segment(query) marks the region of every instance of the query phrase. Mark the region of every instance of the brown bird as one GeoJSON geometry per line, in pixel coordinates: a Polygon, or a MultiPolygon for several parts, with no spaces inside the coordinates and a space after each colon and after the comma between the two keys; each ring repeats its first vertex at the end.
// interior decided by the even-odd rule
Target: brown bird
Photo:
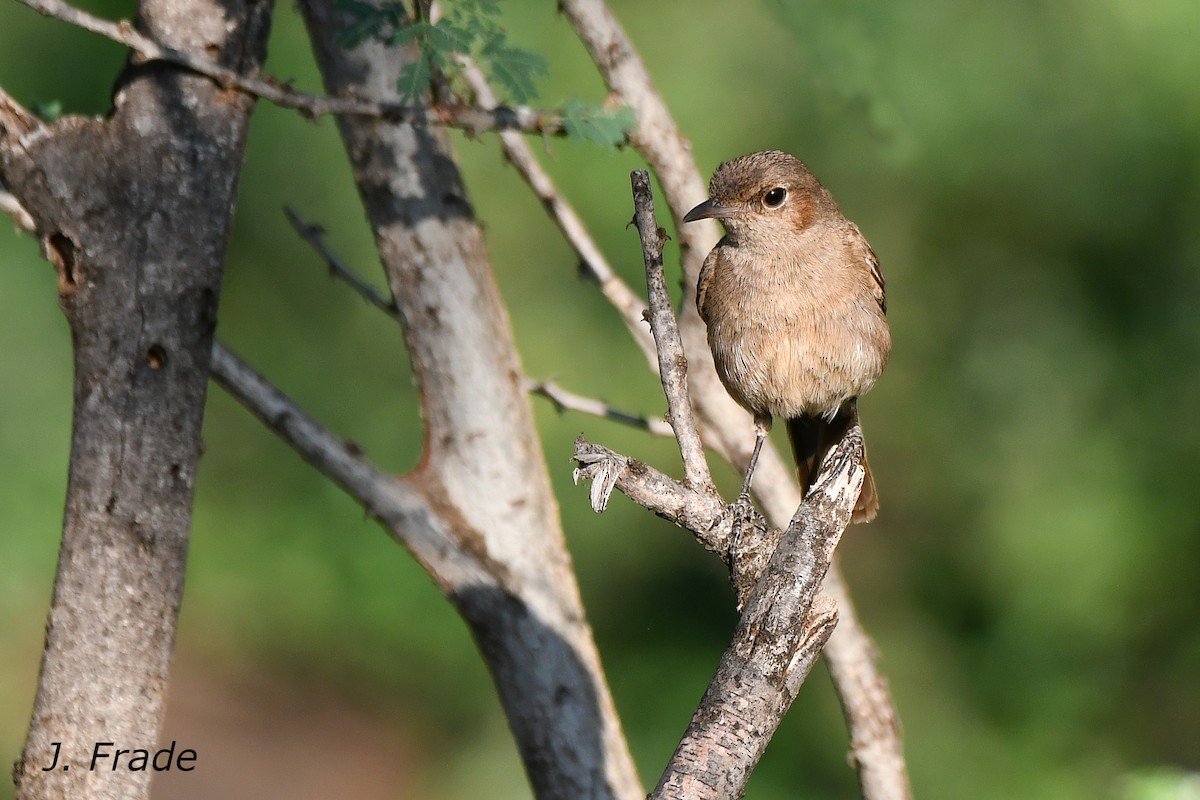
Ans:
{"type": "MultiPolygon", "coordinates": [[[[807,494],[824,456],[857,417],[856,398],[872,387],[888,360],[892,343],[886,317],[885,285],[876,256],[855,224],[845,218],[830,193],[797,158],[778,150],[750,154],[719,165],[710,182],[710,198],[687,213],[684,223],[712,217],[721,221],[727,232],[706,259],[699,277],[697,302],[720,379],[733,398],[754,416],[757,436],[742,491],[748,494],[754,467],[774,417],[785,418],[802,488],[807,494]]],[[[853,521],[871,521],[878,511],[878,501],[873,478],[865,459],[866,477],[854,511],[853,521]]]]}

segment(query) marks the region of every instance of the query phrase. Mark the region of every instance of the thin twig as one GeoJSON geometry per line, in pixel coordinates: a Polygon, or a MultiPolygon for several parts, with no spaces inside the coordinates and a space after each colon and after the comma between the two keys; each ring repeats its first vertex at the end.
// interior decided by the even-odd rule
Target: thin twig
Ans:
{"type": "Polygon", "coordinates": [[[321,227],[304,220],[299,214],[289,207],[285,207],[284,212],[289,221],[303,240],[311,246],[325,261],[331,274],[346,283],[364,299],[393,318],[399,318],[399,309],[394,299],[385,297],[376,289],[357,275],[332,249],[325,240],[325,230],[321,227]]]}
{"type": "Polygon", "coordinates": [[[651,328],[657,349],[660,377],[668,405],[667,419],[676,435],[685,469],[686,483],[695,488],[715,491],[701,441],[697,431],[687,387],[687,363],[666,284],[663,263],[663,245],[667,234],[657,225],[648,173],[644,170],[634,170],[631,175],[635,209],[634,221],[641,241],[647,277],[651,328]]]}
{"type": "MultiPolygon", "coordinates": [[[[646,305],[637,293],[616,274],[573,207],[559,191],[522,134],[514,131],[500,131],[498,135],[506,156],[541,201],[543,206],[579,258],[582,272],[595,281],[612,306],[616,309],[635,342],[642,350],[653,369],[657,370],[657,357],[652,337],[644,321],[646,305]]],[[[467,84],[475,94],[475,104],[484,109],[495,109],[499,103],[485,77],[471,59],[460,60],[467,84]]]]}
{"type": "Polygon", "coordinates": [[[567,410],[588,414],[601,417],[645,430],[657,436],[673,436],[673,430],[667,422],[661,419],[652,418],[619,410],[600,400],[573,393],[564,389],[553,381],[530,381],[529,392],[548,398],[560,413],[567,410]]]}
{"type": "Polygon", "coordinates": [[[522,106],[514,107],[503,106],[488,110],[462,105],[418,106],[315,94],[300,91],[272,76],[261,78],[241,74],[206,59],[161,45],[136,30],[128,20],[113,22],[94,16],[61,0],[19,0],[24,4],[42,14],[74,25],[132,49],[144,60],[171,63],[210,78],[223,87],[240,91],[269,101],[279,106],[296,110],[311,118],[334,114],[373,117],[395,122],[420,123],[458,128],[473,134],[489,131],[510,130],[543,135],[564,135],[565,131],[561,116],[522,106]]]}
{"type": "Polygon", "coordinates": [[[559,8],[569,20],[597,66],[610,92],[610,100],[633,109],[638,126],[630,135],[630,142],[644,157],[659,181],[675,221],[687,277],[693,289],[704,257],[716,241],[716,225],[680,225],[682,218],[691,207],[705,198],[706,184],[696,168],[688,141],[682,134],[650,78],[645,66],[629,38],[604,0],[560,0],[559,8]]]}
{"type": "Polygon", "coordinates": [[[814,602],[837,544],[850,519],[865,473],[861,432],[855,425],[822,464],[821,476],[792,519],[751,596],[715,676],[651,798],[658,800],[714,800],[743,796],[745,785],[836,623],[836,610],[831,601],[814,602]]]}

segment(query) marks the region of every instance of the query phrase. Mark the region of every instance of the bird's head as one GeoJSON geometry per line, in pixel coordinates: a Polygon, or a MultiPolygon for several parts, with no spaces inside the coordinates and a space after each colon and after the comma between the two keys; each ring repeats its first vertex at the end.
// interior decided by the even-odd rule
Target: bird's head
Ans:
{"type": "Polygon", "coordinates": [[[762,151],[743,156],[721,164],[713,175],[710,184],[710,198],[689,211],[683,219],[684,223],[709,218],[720,220],[734,239],[805,231],[824,214],[838,210],[830,194],[800,160],[789,154],[779,151],[762,151]]]}

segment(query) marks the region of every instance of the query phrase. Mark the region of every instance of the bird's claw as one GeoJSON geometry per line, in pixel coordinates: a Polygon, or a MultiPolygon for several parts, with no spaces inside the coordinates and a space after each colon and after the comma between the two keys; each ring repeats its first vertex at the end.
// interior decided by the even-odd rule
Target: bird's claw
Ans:
{"type": "Polygon", "coordinates": [[[765,522],[759,513],[755,509],[747,492],[742,492],[734,502],[727,507],[727,513],[732,515],[731,524],[731,555],[735,555],[740,549],[740,542],[743,536],[751,533],[758,528],[764,526],[765,522]]]}
{"type": "Polygon", "coordinates": [[[732,525],[734,526],[735,531],[743,526],[748,522],[752,522],[755,511],[748,493],[743,491],[729,507],[730,511],[733,515],[732,525]]]}

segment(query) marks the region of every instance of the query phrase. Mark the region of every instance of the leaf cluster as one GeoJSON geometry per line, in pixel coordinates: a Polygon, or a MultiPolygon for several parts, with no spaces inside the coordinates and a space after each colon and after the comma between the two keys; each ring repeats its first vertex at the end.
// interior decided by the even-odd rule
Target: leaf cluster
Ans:
{"type": "MultiPolygon", "coordinates": [[[[462,56],[468,56],[483,69],[489,81],[508,104],[528,104],[539,96],[535,82],[548,74],[548,63],[541,55],[511,44],[499,20],[501,12],[500,0],[449,0],[441,5],[445,13],[434,22],[418,0],[411,14],[402,2],[373,3],[368,0],[336,0],[345,26],[339,39],[343,47],[352,48],[372,39],[390,46],[410,46],[418,48],[421,56],[406,64],[398,77],[397,89],[406,102],[417,102],[433,88],[435,78],[442,78],[457,95],[470,94],[462,84],[462,56]]],[[[612,148],[623,144],[636,123],[631,108],[606,109],[571,98],[561,111],[567,137],[612,148]]]]}
{"type": "Polygon", "coordinates": [[[565,103],[562,109],[563,126],[569,138],[594,143],[612,149],[625,142],[627,136],[636,126],[636,118],[634,110],[628,107],[608,108],[594,106],[576,98],[571,98],[565,103]]]}
{"type": "Polygon", "coordinates": [[[338,0],[338,6],[345,16],[346,26],[340,38],[343,46],[354,47],[371,38],[392,46],[412,45],[419,48],[421,57],[406,65],[398,80],[398,89],[406,100],[415,101],[430,90],[435,75],[442,75],[454,85],[463,70],[457,57],[468,56],[481,65],[490,80],[508,101],[519,104],[527,103],[537,96],[535,81],[548,73],[547,61],[540,55],[513,45],[499,21],[501,10],[498,0],[456,0],[444,4],[445,15],[433,22],[418,4],[413,14],[409,15],[401,2],[375,4],[361,0],[338,0]]]}

